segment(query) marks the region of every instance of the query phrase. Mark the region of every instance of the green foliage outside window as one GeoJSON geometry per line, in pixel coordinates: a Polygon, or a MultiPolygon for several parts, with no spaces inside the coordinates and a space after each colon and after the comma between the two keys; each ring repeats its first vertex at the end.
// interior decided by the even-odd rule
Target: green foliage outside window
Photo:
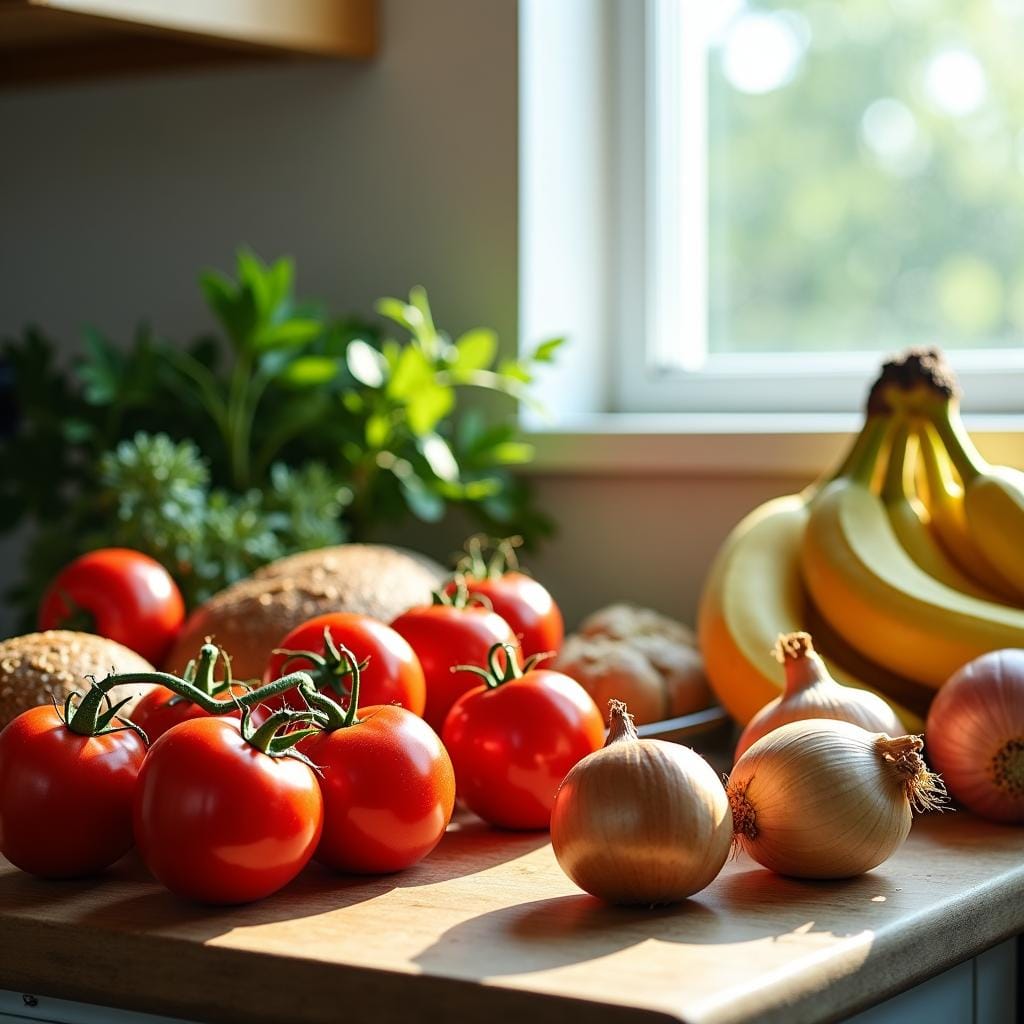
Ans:
{"type": "Polygon", "coordinates": [[[1019,346],[1024,326],[1024,84],[1019,68],[1024,45],[1024,8],[1019,3],[952,0],[729,0],[718,6],[708,52],[710,345],[713,352],[885,350],[915,343],[939,343],[949,349],[1019,346]]]}

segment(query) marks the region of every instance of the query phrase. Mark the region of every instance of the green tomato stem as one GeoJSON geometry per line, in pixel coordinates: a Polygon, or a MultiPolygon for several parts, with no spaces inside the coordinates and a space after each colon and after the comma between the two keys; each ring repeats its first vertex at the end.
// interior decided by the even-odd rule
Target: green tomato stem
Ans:
{"type": "Polygon", "coordinates": [[[117,732],[127,729],[135,732],[148,747],[150,739],[141,728],[127,718],[117,718],[118,712],[131,698],[127,697],[115,705],[111,703],[107,691],[101,683],[91,680],[91,687],[85,697],[75,704],[76,694],[70,693],[65,700],[62,717],[65,725],[70,731],[83,736],[94,736],[117,732]]]}
{"type": "Polygon", "coordinates": [[[456,574],[479,580],[498,579],[510,572],[518,571],[519,567],[516,549],[524,543],[521,537],[515,536],[494,540],[485,534],[477,534],[468,539],[465,546],[465,555],[457,562],[456,574]],[[490,558],[486,557],[489,550],[490,558]]]}
{"type": "MultiPolygon", "coordinates": [[[[344,718],[338,727],[347,728],[355,724],[359,704],[362,667],[353,652],[343,644],[336,644],[330,634],[329,629],[325,628],[324,633],[325,650],[330,658],[336,660],[339,664],[343,661],[347,663],[351,676],[352,681],[350,690],[348,707],[344,714],[344,718]]],[[[317,696],[327,698],[324,693],[317,696]]],[[[340,706],[335,705],[340,712],[340,706]]]]}
{"type": "MultiPolygon", "coordinates": [[[[102,680],[94,681],[89,691],[71,711],[68,717],[68,727],[83,735],[95,735],[101,715],[108,691],[117,685],[160,684],[180,697],[193,703],[211,715],[225,715],[243,708],[251,708],[272,697],[296,688],[305,695],[315,691],[315,686],[308,673],[299,671],[287,674],[271,682],[242,694],[229,694],[229,699],[219,699],[213,694],[223,692],[224,686],[212,679],[213,668],[219,658],[226,657],[215,645],[205,644],[200,652],[195,671],[195,683],[173,674],[158,671],[112,674],[102,680]]],[[[228,684],[230,688],[230,667],[228,684]]]]}
{"type": "MultiPolygon", "coordinates": [[[[487,667],[464,665],[452,666],[451,672],[463,671],[472,673],[481,678],[489,689],[494,689],[510,681],[521,678],[525,673],[519,666],[516,649],[513,645],[500,641],[492,646],[487,655],[487,667]],[[499,656],[503,651],[506,663],[502,664],[499,656]]],[[[530,670],[542,656],[535,656],[527,661],[526,671],[530,670]]]]}
{"type": "Polygon", "coordinates": [[[302,669],[310,676],[318,691],[328,690],[335,699],[340,701],[351,696],[351,685],[346,689],[344,680],[354,676],[355,670],[364,671],[369,663],[369,658],[355,665],[353,653],[344,648],[340,651],[329,634],[329,630],[325,627],[324,636],[324,653],[307,650],[291,650],[277,649],[273,653],[285,655],[286,659],[281,667],[286,668],[292,661],[307,661],[312,665],[302,669]]]}
{"type": "MultiPolygon", "coordinates": [[[[214,677],[216,665],[223,653],[221,649],[209,644],[204,644],[200,651],[192,681],[194,686],[210,697],[214,695],[217,685],[214,677]]],[[[224,654],[227,671],[227,683],[230,687],[231,677],[230,662],[224,654]]]]}
{"type": "Polygon", "coordinates": [[[326,694],[312,687],[309,691],[304,689],[300,691],[311,711],[317,713],[317,720],[322,726],[325,732],[347,727],[347,712],[334,700],[326,694]]]}
{"type": "Polygon", "coordinates": [[[432,593],[432,605],[437,606],[452,607],[458,609],[463,609],[475,603],[485,606],[490,610],[490,603],[483,595],[471,594],[468,588],[466,574],[456,571],[448,585],[432,593]],[[454,584],[454,589],[449,593],[448,587],[454,584]]]}
{"type": "Polygon", "coordinates": [[[308,723],[316,719],[310,711],[300,712],[283,709],[273,714],[260,726],[254,730],[250,727],[248,713],[242,731],[243,738],[256,749],[269,756],[282,756],[314,730],[303,730],[298,733],[286,733],[282,735],[280,731],[297,722],[308,723]]]}

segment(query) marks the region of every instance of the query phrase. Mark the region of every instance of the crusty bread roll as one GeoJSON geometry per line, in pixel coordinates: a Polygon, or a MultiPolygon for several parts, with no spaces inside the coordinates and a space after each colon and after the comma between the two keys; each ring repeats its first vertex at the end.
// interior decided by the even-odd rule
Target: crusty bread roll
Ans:
{"type": "MultiPolygon", "coordinates": [[[[83,693],[90,687],[86,676],[91,675],[100,680],[112,672],[138,672],[153,671],[153,667],[137,653],[111,640],[91,634],[60,630],[16,636],[0,643],[0,727],[25,710],[55,699],[61,704],[68,693],[76,690],[83,693]]],[[[132,687],[116,687],[110,692],[113,703],[130,696],[132,700],[124,707],[127,715],[141,696],[151,688],[151,684],[140,684],[132,687]]]]}
{"type": "Polygon", "coordinates": [[[180,672],[191,658],[195,657],[207,636],[224,648],[231,657],[233,675],[240,679],[260,678],[274,648],[290,630],[313,616],[335,611],[358,612],[388,622],[414,605],[430,603],[432,592],[442,584],[446,573],[439,564],[419,554],[402,549],[378,545],[350,544],[301,553],[275,561],[217,594],[191,614],[165,663],[169,671],[180,672]]]}
{"type": "Polygon", "coordinates": [[[412,584],[417,580],[430,580],[433,589],[447,576],[446,569],[432,558],[410,549],[395,546],[352,543],[307,551],[278,559],[255,571],[250,578],[255,579],[307,576],[313,579],[329,579],[346,594],[356,598],[361,594],[373,600],[374,591],[380,587],[377,578],[385,584],[380,593],[385,596],[388,586],[403,590],[402,576],[407,576],[412,584]]]}

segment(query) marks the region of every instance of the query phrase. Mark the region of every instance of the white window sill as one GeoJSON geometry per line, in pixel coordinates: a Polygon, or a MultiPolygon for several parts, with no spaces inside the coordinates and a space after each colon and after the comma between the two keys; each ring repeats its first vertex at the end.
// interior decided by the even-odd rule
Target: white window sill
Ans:
{"type": "MultiPolygon", "coordinates": [[[[588,415],[547,429],[532,424],[528,435],[537,450],[530,472],[544,475],[667,475],[767,477],[786,476],[813,478],[836,462],[862,421],[860,414],[642,414],[615,413],[588,415]]],[[[982,454],[992,462],[1024,468],[1024,415],[973,415],[964,419],[982,454]]]]}

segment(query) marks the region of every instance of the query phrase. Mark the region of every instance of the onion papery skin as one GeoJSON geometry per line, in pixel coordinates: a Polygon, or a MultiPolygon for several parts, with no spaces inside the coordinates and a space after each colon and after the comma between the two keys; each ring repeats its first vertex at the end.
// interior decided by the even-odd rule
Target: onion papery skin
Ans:
{"type": "Polygon", "coordinates": [[[580,888],[609,903],[623,905],[662,905],[680,902],[706,887],[722,870],[731,848],[732,820],[725,790],[711,766],[691,749],[663,741],[622,738],[587,756],[570,771],[557,794],[551,821],[551,839],[559,865],[580,888]]]}
{"type": "Polygon", "coordinates": [[[874,734],[846,722],[815,720],[785,724],[754,743],[735,765],[727,787],[733,810],[737,844],[761,865],[782,875],[811,879],[834,879],[857,876],[881,864],[903,844],[911,828],[912,810],[905,782],[879,752],[878,740],[890,740],[883,734],[874,734]]]}
{"type": "Polygon", "coordinates": [[[952,796],[966,808],[984,818],[1003,823],[1024,824],[1024,649],[1007,649],[986,654],[970,662],[953,675],[940,690],[932,704],[927,721],[925,737],[929,759],[943,778],[952,796]]]}
{"type": "Polygon", "coordinates": [[[809,633],[795,633],[780,637],[776,649],[776,656],[783,664],[787,676],[784,692],[766,705],[748,722],[738,741],[735,756],[736,761],[759,739],[785,724],[800,721],[824,719],[849,722],[871,732],[899,736],[906,732],[905,726],[887,702],[876,694],[840,684],[831,677],[824,663],[814,650],[809,633]]]}

